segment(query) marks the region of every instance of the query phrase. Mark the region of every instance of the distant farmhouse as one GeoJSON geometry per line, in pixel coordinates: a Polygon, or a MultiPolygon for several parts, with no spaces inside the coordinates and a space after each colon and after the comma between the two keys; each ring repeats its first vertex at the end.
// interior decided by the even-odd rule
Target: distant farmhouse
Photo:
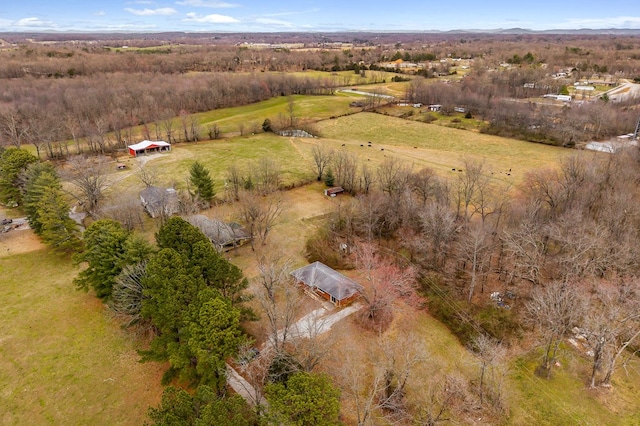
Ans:
{"type": "Polygon", "coordinates": [[[154,186],[149,186],[140,192],[140,199],[143,206],[149,215],[153,218],[164,215],[165,216],[171,216],[179,211],[179,200],[177,192],[172,188],[161,188],[154,186]]]}
{"type": "Polygon", "coordinates": [[[224,252],[240,246],[250,241],[251,237],[239,224],[233,223],[225,223],[214,219],[210,219],[203,215],[196,215],[185,218],[190,224],[200,229],[201,232],[206,235],[219,252],[224,252]]]}
{"type": "Polygon", "coordinates": [[[152,141],[146,140],[139,143],[133,145],[129,145],[128,147],[130,155],[134,157],[145,154],[153,152],[170,151],[172,146],[168,143],[163,141],[152,141]]]}
{"type": "Polygon", "coordinates": [[[329,301],[338,307],[346,306],[361,296],[363,289],[361,285],[331,268],[320,262],[315,262],[306,266],[293,271],[291,275],[309,291],[329,301]]]}

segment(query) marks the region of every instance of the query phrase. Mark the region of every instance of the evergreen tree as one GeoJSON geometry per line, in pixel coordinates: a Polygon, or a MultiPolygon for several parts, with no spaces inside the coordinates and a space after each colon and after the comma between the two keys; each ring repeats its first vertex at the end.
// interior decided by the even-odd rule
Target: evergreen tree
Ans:
{"type": "Polygon", "coordinates": [[[80,243],[77,224],[69,216],[69,206],[60,189],[53,187],[43,194],[38,203],[37,214],[40,227],[40,234],[44,243],[50,245],[57,251],[67,252],[76,250],[80,247],[80,243]]]}
{"type": "Polygon", "coordinates": [[[193,395],[185,390],[171,386],[167,387],[163,392],[161,404],[156,408],[149,408],[149,417],[153,426],[173,426],[184,425],[207,426],[211,425],[222,426],[247,426],[257,424],[257,419],[255,414],[245,401],[237,395],[221,398],[209,387],[205,385],[200,385],[193,395]]]}
{"type": "Polygon", "coordinates": [[[313,374],[300,372],[291,376],[286,384],[278,383],[271,383],[265,387],[265,395],[269,403],[268,424],[277,425],[306,426],[304,425],[327,426],[340,425],[339,416],[340,405],[339,400],[341,391],[333,385],[329,377],[323,374],[313,374]]]}
{"type": "Polygon", "coordinates": [[[208,202],[212,200],[215,195],[214,186],[209,170],[200,163],[197,160],[192,166],[190,170],[190,181],[194,188],[194,195],[196,196],[201,200],[208,202]]]}
{"type": "Polygon", "coordinates": [[[86,291],[90,288],[96,291],[97,298],[108,299],[111,295],[113,286],[116,278],[126,265],[138,263],[148,257],[151,251],[149,244],[141,238],[135,237],[118,222],[110,219],[103,219],[95,222],[88,227],[84,234],[85,250],[74,258],[77,263],[86,262],[88,267],[81,272],[74,281],[77,287],[86,291]]]}
{"type": "Polygon", "coordinates": [[[186,257],[191,259],[192,250],[196,243],[200,241],[210,243],[209,239],[197,228],[190,224],[182,218],[176,216],[168,219],[166,223],[162,226],[156,234],[156,240],[159,248],[171,248],[186,257]]]}
{"type": "Polygon", "coordinates": [[[54,168],[50,164],[37,162],[30,165],[25,175],[26,181],[25,192],[23,198],[23,206],[30,226],[38,236],[42,234],[42,226],[38,212],[40,201],[45,194],[53,190],[61,190],[61,184],[54,168]]]}
{"type": "Polygon", "coordinates": [[[190,351],[197,360],[196,372],[202,384],[211,385],[214,389],[223,390],[226,384],[224,372],[225,368],[225,359],[229,357],[235,357],[240,346],[247,341],[240,328],[240,312],[232,306],[230,302],[226,300],[213,290],[206,290],[199,293],[197,303],[189,322],[188,329],[189,335],[188,344],[190,351]]]}
{"type": "Polygon", "coordinates": [[[172,217],[155,235],[161,249],[147,264],[145,276],[142,281],[143,294],[141,315],[155,326],[160,334],[152,342],[150,350],[142,353],[145,360],[169,360],[170,368],[162,379],[165,384],[175,377],[194,382],[202,381],[219,389],[224,385],[220,372],[224,365],[224,359],[235,354],[238,347],[244,340],[239,326],[241,311],[233,305],[232,300],[243,301],[240,293],[248,284],[239,269],[228,262],[218,254],[209,240],[196,228],[179,217],[172,217]]]}
{"type": "Polygon", "coordinates": [[[9,148],[4,150],[0,156],[0,201],[10,205],[20,205],[22,201],[22,196],[19,179],[21,174],[26,170],[29,164],[37,162],[38,158],[29,152],[25,150],[14,148],[9,148]]]}
{"type": "Polygon", "coordinates": [[[335,182],[334,183],[335,179],[332,171],[331,168],[328,168],[325,177],[325,184],[329,187],[333,187],[335,182]]]}

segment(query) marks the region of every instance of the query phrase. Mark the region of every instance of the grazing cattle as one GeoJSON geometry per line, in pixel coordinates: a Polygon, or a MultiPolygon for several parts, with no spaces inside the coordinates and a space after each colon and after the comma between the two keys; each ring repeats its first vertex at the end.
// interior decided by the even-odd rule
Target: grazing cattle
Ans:
{"type": "Polygon", "coordinates": [[[456,171],[456,169],[454,168],[452,168],[452,171],[456,171]]]}
{"type": "Polygon", "coordinates": [[[381,151],[384,151],[384,148],[381,148],[381,151]]]}
{"type": "Polygon", "coordinates": [[[363,147],[365,145],[361,144],[360,146],[363,147]]]}
{"type": "Polygon", "coordinates": [[[346,145],[347,144],[342,144],[342,147],[345,147],[346,145]]]}

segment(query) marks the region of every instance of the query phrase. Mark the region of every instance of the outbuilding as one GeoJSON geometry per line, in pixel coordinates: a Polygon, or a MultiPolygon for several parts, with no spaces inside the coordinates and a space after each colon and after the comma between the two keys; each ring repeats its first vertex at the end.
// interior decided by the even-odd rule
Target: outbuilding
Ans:
{"type": "Polygon", "coordinates": [[[343,193],[344,191],[345,190],[341,187],[331,187],[333,188],[328,188],[324,190],[324,195],[327,196],[331,197],[335,197],[339,194],[343,193]]]}
{"type": "Polygon", "coordinates": [[[152,141],[146,140],[135,144],[128,146],[129,152],[131,156],[136,157],[139,155],[146,154],[152,152],[170,151],[172,146],[168,143],[163,141],[152,141]]]}
{"type": "Polygon", "coordinates": [[[318,261],[304,267],[294,270],[291,274],[297,282],[305,286],[306,290],[329,301],[338,307],[346,306],[361,296],[363,288],[360,284],[318,261]]]}

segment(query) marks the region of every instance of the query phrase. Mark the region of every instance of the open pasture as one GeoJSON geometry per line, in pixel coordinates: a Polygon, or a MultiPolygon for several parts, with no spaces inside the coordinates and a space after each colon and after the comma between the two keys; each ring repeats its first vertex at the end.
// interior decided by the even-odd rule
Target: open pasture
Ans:
{"type": "MultiPolygon", "coordinates": [[[[0,316],[0,422],[5,425],[44,424],[140,425],[146,420],[147,406],[158,404],[162,390],[160,380],[164,368],[158,364],[139,364],[138,345],[128,331],[120,329],[117,323],[109,318],[108,310],[92,295],[78,292],[71,283],[78,270],[69,259],[62,259],[45,248],[34,251],[0,258],[1,295],[0,316]]],[[[32,233],[28,230],[12,232],[32,233]]]]}
{"type": "MultiPolygon", "coordinates": [[[[205,128],[214,123],[218,125],[223,133],[239,133],[239,126],[243,125],[246,133],[251,133],[255,130],[261,131],[264,120],[268,118],[276,124],[281,116],[289,120],[289,97],[281,96],[257,103],[239,107],[228,108],[215,110],[195,115],[196,120],[205,128]]],[[[312,122],[328,118],[332,116],[343,115],[353,111],[353,108],[349,107],[349,103],[353,101],[352,97],[337,94],[333,96],[308,96],[296,95],[291,98],[294,104],[294,116],[307,122],[312,122]]]]}
{"type": "Polygon", "coordinates": [[[465,158],[482,161],[486,163],[486,170],[506,179],[517,181],[522,178],[527,171],[531,170],[557,166],[559,160],[576,152],[572,150],[483,134],[370,113],[360,113],[318,123],[316,127],[323,138],[342,142],[351,147],[362,145],[367,157],[385,155],[393,155],[414,164],[415,167],[431,167],[441,173],[461,168],[465,158]],[[367,142],[372,142],[372,148],[367,147],[367,142]],[[505,174],[512,169],[511,176],[505,174]]]}

